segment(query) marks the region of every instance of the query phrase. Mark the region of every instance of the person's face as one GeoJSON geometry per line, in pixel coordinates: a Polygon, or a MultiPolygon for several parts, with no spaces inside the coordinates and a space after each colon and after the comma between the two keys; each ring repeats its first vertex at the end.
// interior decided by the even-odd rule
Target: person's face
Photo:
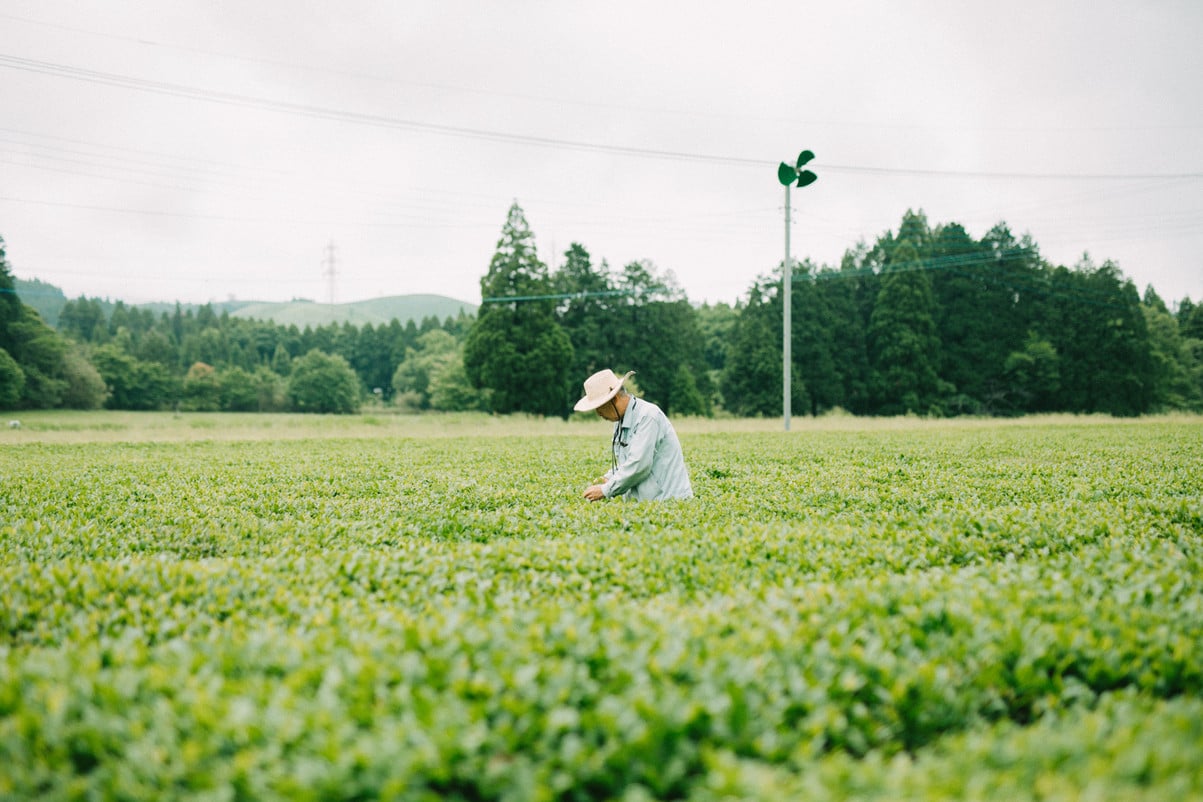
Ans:
{"type": "Polygon", "coordinates": [[[608,421],[613,422],[617,422],[621,417],[614,399],[611,400],[599,407],[595,410],[598,415],[608,421]]]}

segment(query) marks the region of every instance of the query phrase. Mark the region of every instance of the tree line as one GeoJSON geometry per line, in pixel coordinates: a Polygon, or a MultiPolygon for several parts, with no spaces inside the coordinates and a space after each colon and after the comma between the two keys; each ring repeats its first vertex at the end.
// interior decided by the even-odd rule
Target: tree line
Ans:
{"type": "MultiPolygon", "coordinates": [[[[1184,298],[1175,315],[1150,286],[1142,297],[1112,261],[1097,266],[1086,256],[1072,269],[1047,263],[1030,237],[1017,238],[1001,223],[975,241],[958,223],[930,226],[923,213],[907,212],[897,233],[887,232],[871,246],[862,244],[846,253],[838,269],[801,264],[792,291],[794,411],[814,414],[839,406],[857,414],[1002,415],[1055,411],[1136,415],[1154,411],[1203,409],[1203,309],[1184,298]]],[[[733,332],[725,388],[731,410],[744,414],[779,413],[781,377],[780,350],[781,283],[767,276],[753,285],[733,332]]]]}
{"type": "MultiPolygon", "coordinates": [[[[693,305],[672,275],[641,259],[615,270],[573,242],[554,271],[539,259],[524,211],[514,203],[481,284],[482,303],[476,315],[355,327],[349,323],[300,328],[218,314],[210,307],[161,313],[82,297],[64,304],[53,329],[17,296],[0,238],[0,408],[80,408],[353,412],[368,402],[408,410],[462,410],[568,416],[584,378],[600,368],[635,369],[638,391],[674,415],[780,415],[782,383],[781,268],[756,280],[737,304],[693,305]]],[[[1111,261],[1097,266],[1086,257],[1072,268],[1050,265],[1029,237],[1017,238],[1001,223],[977,241],[956,223],[931,226],[922,212],[907,212],[898,229],[847,251],[838,267],[797,264],[792,285],[792,413],[817,415],[840,408],[859,415],[1007,415],[1056,411],[1134,415],[1163,410],[1203,410],[1203,306],[1183,298],[1172,311],[1150,286],[1142,296],[1111,261]]]]}

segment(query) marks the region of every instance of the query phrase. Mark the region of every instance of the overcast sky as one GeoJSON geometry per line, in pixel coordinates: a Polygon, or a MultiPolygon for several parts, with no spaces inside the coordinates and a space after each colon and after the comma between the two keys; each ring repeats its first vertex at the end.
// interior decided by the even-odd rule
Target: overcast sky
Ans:
{"type": "Polygon", "coordinates": [[[1203,7],[1200,1],[956,2],[547,2],[216,0],[133,2],[0,0],[0,229],[14,274],[59,285],[66,293],[128,300],[331,299],[330,243],[337,303],[395,294],[434,293],[474,302],[512,201],[523,206],[543,260],[554,265],[573,241],[616,269],[637,258],[673,273],[692,301],[734,301],[784,258],[784,196],[775,165],[811,148],[819,182],[793,193],[792,256],[835,267],[846,250],[894,229],[907,209],[923,210],[932,224],[958,222],[979,238],[1000,221],[1031,238],[1055,265],[1112,259],[1142,292],[1149,283],[1168,301],[1203,298],[1203,7]]]}

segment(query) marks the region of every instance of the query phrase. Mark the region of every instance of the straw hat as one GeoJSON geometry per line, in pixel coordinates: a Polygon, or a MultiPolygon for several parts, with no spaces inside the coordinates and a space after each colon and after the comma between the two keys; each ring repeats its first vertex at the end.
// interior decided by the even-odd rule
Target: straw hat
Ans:
{"type": "Polygon", "coordinates": [[[594,410],[612,399],[619,391],[628,377],[636,372],[630,371],[620,378],[611,369],[604,369],[594,374],[584,381],[585,396],[574,405],[575,411],[587,411],[594,410]]]}

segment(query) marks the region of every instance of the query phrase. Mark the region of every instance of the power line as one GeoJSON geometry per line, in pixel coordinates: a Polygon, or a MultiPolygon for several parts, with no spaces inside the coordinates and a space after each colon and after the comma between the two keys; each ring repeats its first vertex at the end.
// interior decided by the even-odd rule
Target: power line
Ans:
{"type": "Polygon", "coordinates": [[[1128,308],[1110,302],[1111,294],[1092,290],[1079,290],[1072,292],[1052,289],[1033,282],[1039,277],[1017,275],[1000,264],[999,260],[1033,257],[1040,258],[1036,248],[1016,248],[987,253],[951,255],[883,265],[881,269],[867,267],[839,270],[824,270],[813,274],[808,271],[800,271],[800,277],[814,282],[868,277],[881,277],[888,272],[917,272],[944,271],[960,277],[978,280],[986,278],[1017,293],[1061,299],[1121,311],[1128,308]]]}
{"type": "Polygon", "coordinates": [[[1017,248],[973,254],[956,254],[904,262],[891,262],[881,265],[880,269],[871,266],[859,268],[843,269],[838,271],[826,270],[815,273],[795,270],[793,274],[818,280],[838,279],[880,275],[884,272],[905,272],[937,270],[953,267],[995,264],[999,258],[1010,258],[1018,256],[1038,256],[1038,250],[1034,248],[1017,248]]]}
{"type": "Polygon", "coordinates": [[[542,294],[518,296],[497,296],[482,298],[482,305],[486,303],[498,303],[521,302],[545,300],[571,300],[595,297],[641,296],[652,295],[667,290],[668,288],[660,286],[640,289],[599,291],[554,294],[542,294]]]}
{"type": "Polygon", "coordinates": [[[257,218],[187,212],[174,212],[162,210],[131,208],[43,200],[0,195],[0,202],[8,202],[124,214],[143,215],[252,224],[274,223],[278,224],[312,226],[325,225],[353,226],[372,228],[440,228],[457,229],[495,227],[492,223],[434,223],[417,220],[410,222],[398,221],[390,222],[338,221],[281,218],[257,218]]]}
{"type": "MultiPolygon", "coordinates": [[[[0,54],[0,66],[40,74],[170,96],[384,128],[507,143],[627,156],[756,167],[762,169],[775,163],[762,159],[618,145],[448,125],[345,110],[211,90],[203,88],[105,72],[67,65],[0,54]]],[[[825,164],[824,170],[868,175],[1016,180],[1085,180],[1092,181],[1203,178],[1203,172],[1141,174],[1033,173],[896,168],[825,164]]]]}
{"type": "MultiPolygon", "coordinates": [[[[223,52],[171,43],[151,41],[144,38],[109,33],[0,13],[0,17],[28,24],[158,48],[163,48],[255,64],[259,64],[313,72],[403,86],[480,95],[495,98],[507,98],[553,104],[557,106],[572,105],[588,108],[626,110],[644,113],[665,113],[715,119],[732,119],[729,115],[695,109],[671,109],[660,106],[635,106],[586,100],[576,97],[555,97],[510,91],[504,91],[452,84],[409,80],[361,71],[330,68],[290,61],[223,52]]],[[[890,124],[878,127],[908,127],[890,124]]],[[[816,123],[830,126],[836,123],[816,123]]],[[[863,127],[866,123],[856,123],[863,127]]]]}
{"type": "MultiPolygon", "coordinates": [[[[218,161],[212,162],[90,141],[0,127],[0,141],[31,149],[28,153],[0,148],[0,161],[27,168],[144,186],[149,184],[128,175],[134,173],[177,180],[205,180],[205,190],[215,187],[235,189],[240,197],[251,195],[274,197],[277,190],[262,179],[284,181],[301,178],[296,171],[218,161]],[[78,165],[117,173],[112,175],[61,165],[78,165]],[[29,157],[29,162],[3,159],[5,153],[29,157]],[[68,147],[36,141],[43,139],[52,142],[64,142],[82,147],[68,147]],[[190,164],[167,164],[162,160],[182,159],[190,164]],[[67,158],[58,153],[82,155],[87,159],[67,158]]],[[[489,195],[453,191],[443,187],[412,187],[408,189],[421,195],[414,201],[398,200],[396,185],[357,178],[349,185],[341,179],[337,182],[307,176],[304,180],[307,190],[319,185],[325,188],[316,195],[324,201],[337,197],[371,200],[374,209],[393,215],[397,210],[408,209],[424,215],[420,220],[428,220],[430,215],[453,215],[460,220],[466,207],[495,210],[496,205],[489,195]]],[[[680,220],[744,217],[761,209],[682,216],[680,220]]],[[[650,225],[677,218],[631,217],[610,217],[626,225],[650,225]]],[[[562,221],[563,225],[586,227],[611,224],[594,214],[580,219],[562,221]]],[[[585,204],[559,199],[550,200],[534,198],[532,202],[591,208],[585,204]]],[[[175,184],[149,183],[152,187],[194,192],[197,187],[175,184]]],[[[283,190],[292,194],[295,190],[290,187],[283,190]]]]}
{"type": "MultiPolygon", "coordinates": [[[[746,117],[692,108],[688,109],[600,102],[574,97],[541,95],[514,91],[501,91],[466,85],[414,80],[356,70],[341,69],[299,62],[233,53],[85,28],[0,12],[0,17],[21,23],[153,48],[165,49],[254,64],[259,64],[411,87],[554,104],[559,107],[573,105],[588,108],[599,108],[717,119],[746,119],[746,117]]],[[[810,126],[838,127],[859,129],[920,130],[973,130],[1021,132],[1147,131],[1194,130],[1203,126],[1176,124],[1162,124],[1071,126],[1020,126],[1014,125],[992,126],[967,126],[886,122],[871,120],[845,120],[803,119],[776,116],[761,119],[770,122],[810,126]]]]}
{"type": "Polygon", "coordinates": [[[0,66],[58,77],[183,98],[206,101],[321,119],[325,119],[377,127],[483,140],[633,156],[763,166],[769,162],[761,160],[602,144],[455,126],[370,114],[217,91],[177,84],[97,71],[0,54],[0,66]]]}
{"type": "MultiPolygon", "coordinates": [[[[159,177],[214,180],[242,191],[263,189],[263,181],[258,176],[279,180],[298,179],[298,171],[266,167],[260,164],[242,164],[174,155],[34,132],[0,127],[0,142],[14,145],[29,151],[5,149],[0,152],[23,155],[32,159],[81,165],[106,170],[118,170],[122,173],[134,172],[159,177]],[[69,143],[80,148],[45,143],[36,140],[46,140],[69,143]],[[59,154],[87,157],[85,159],[71,158],[59,154]]],[[[357,177],[354,188],[347,188],[343,182],[324,182],[323,196],[337,192],[364,198],[391,206],[405,205],[396,201],[396,186],[387,183],[369,182],[357,177]],[[368,191],[358,188],[366,183],[369,187],[368,191]]],[[[8,162],[36,169],[51,170],[118,181],[129,181],[123,176],[111,176],[51,167],[42,164],[19,162],[8,162]]],[[[456,201],[454,207],[448,205],[447,211],[461,212],[464,202],[456,201]]],[[[438,192],[454,195],[459,194],[442,189],[420,188],[424,192],[438,192]]],[[[321,180],[306,176],[304,180],[307,188],[321,180]]],[[[166,188],[193,189],[183,187],[166,188]]]]}

